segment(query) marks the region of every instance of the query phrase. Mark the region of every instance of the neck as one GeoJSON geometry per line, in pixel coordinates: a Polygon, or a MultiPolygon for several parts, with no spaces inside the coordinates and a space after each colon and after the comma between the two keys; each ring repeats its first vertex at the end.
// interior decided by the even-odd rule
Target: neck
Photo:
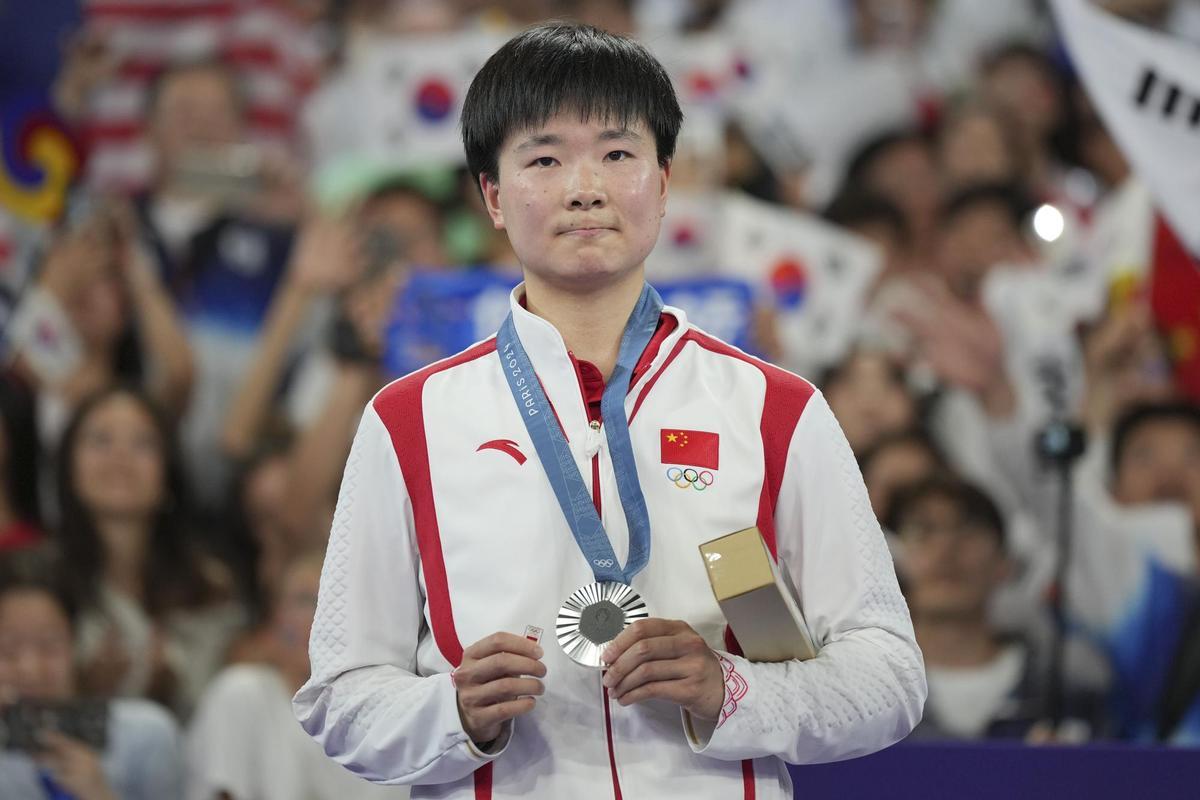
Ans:
{"type": "Polygon", "coordinates": [[[621,340],[626,324],[640,296],[644,282],[644,272],[639,269],[618,283],[585,292],[569,292],[527,276],[525,286],[526,307],[532,313],[550,322],[559,332],[568,348],[577,359],[592,362],[608,380],[616,364],[621,340]]]}
{"type": "Polygon", "coordinates": [[[150,528],[146,521],[138,519],[118,518],[97,521],[96,527],[106,552],[105,579],[110,586],[133,598],[140,600],[143,592],[143,571],[150,534],[150,528]]]}
{"type": "Polygon", "coordinates": [[[983,614],[958,617],[914,617],[914,625],[917,639],[927,665],[936,667],[963,668],[981,666],[993,660],[1000,650],[999,642],[983,614]]]}

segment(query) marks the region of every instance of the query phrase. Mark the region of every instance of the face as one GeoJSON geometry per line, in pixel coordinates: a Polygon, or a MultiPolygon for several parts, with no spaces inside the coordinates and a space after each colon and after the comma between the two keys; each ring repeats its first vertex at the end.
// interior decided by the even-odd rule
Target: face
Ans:
{"type": "Polygon", "coordinates": [[[142,406],[128,395],[115,394],[94,407],[83,422],[78,434],[73,455],[73,478],[76,489],[85,506],[96,516],[143,520],[158,508],[164,495],[165,471],[162,442],[153,420],[142,406]]]}
{"type": "Polygon", "coordinates": [[[1195,425],[1181,420],[1158,420],[1140,425],[1130,433],[1116,469],[1114,494],[1119,503],[1130,505],[1150,502],[1173,501],[1184,503],[1191,511],[1195,522],[1200,528],[1200,432],[1195,425]]]}
{"type": "Polygon", "coordinates": [[[404,261],[421,266],[439,266],[447,263],[441,240],[442,227],[437,211],[429,202],[420,197],[405,193],[395,193],[372,201],[363,209],[361,222],[365,228],[383,230],[402,247],[404,261]]]}
{"type": "Polygon", "coordinates": [[[874,162],[867,175],[869,187],[898,205],[915,231],[925,231],[932,227],[940,201],[941,189],[941,179],[929,147],[919,141],[910,140],[892,146],[874,162]]]}
{"type": "Polygon", "coordinates": [[[901,547],[899,565],[905,579],[906,595],[914,617],[950,619],[976,617],[986,612],[988,599],[1008,575],[1008,564],[994,532],[984,525],[966,520],[955,502],[933,494],[920,501],[906,514],[898,532],[901,547]]]}
{"type": "Polygon", "coordinates": [[[883,520],[887,518],[892,500],[898,490],[911,486],[933,474],[937,468],[937,463],[927,449],[911,442],[901,441],[887,447],[876,453],[864,470],[864,479],[876,519],[883,520]]]}
{"type": "Polygon", "coordinates": [[[940,141],[939,156],[943,172],[949,184],[957,186],[1007,181],[1013,178],[1016,171],[1014,161],[1004,134],[997,120],[985,113],[966,114],[950,122],[940,141]]]}
{"type": "Polygon", "coordinates": [[[623,128],[595,120],[583,122],[574,114],[557,114],[542,127],[512,134],[500,150],[498,181],[480,176],[484,199],[495,227],[506,231],[530,285],[543,284],[564,291],[582,292],[617,284],[640,273],[646,257],[656,243],[666,203],[669,169],[658,166],[655,139],[643,122],[623,128]]]}
{"type": "Polygon", "coordinates": [[[1058,122],[1061,112],[1057,93],[1051,80],[1037,63],[1026,58],[1008,58],[997,65],[984,80],[983,91],[986,102],[1017,122],[1028,141],[1040,142],[1049,134],[1058,122]]]}
{"type": "Polygon", "coordinates": [[[909,428],[916,421],[916,404],[904,385],[897,379],[890,361],[883,355],[872,353],[857,353],[842,370],[837,380],[825,390],[826,398],[855,452],[861,453],[872,445],[883,435],[909,428]]]}
{"type": "Polygon", "coordinates": [[[53,597],[46,592],[34,589],[19,589],[0,595],[0,701],[7,695],[25,699],[47,701],[66,700],[74,694],[72,631],[66,614],[53,597]]]}
{"type": "Polygon", "coordinates": [[[242,139],[243,129],[241,115],[233,88],[227,75],[216,69],[196,69],[181,72],[169,78],[162,87],[151,120],[151,137],[161,166],[168,168],[184,153],[237,143],[242,139]]]}
{"type": "Polygon", "coordinates": [[[942,226],[938,252],[939,266],[950,287],[962,299],[972,301],[977,298],[986,275],[995,265],[1024,263],[1030,258],[1030,251],[1006,210],[997,204],[979,203],[956,214],[952,220],[942,226]]]}

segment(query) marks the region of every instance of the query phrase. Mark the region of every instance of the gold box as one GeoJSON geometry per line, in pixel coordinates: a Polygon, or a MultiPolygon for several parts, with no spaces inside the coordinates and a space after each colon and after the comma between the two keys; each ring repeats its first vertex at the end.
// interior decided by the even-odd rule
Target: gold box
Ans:
{"type": "Polygon", "coordinates": [[[785,566],[772,558],[757,527],[752,527],[705,542],[699,547],[715,597],[746,658],[752,661],[773,662],[795,659],[806,660],[817,655],[796,592],[785,566]]]}

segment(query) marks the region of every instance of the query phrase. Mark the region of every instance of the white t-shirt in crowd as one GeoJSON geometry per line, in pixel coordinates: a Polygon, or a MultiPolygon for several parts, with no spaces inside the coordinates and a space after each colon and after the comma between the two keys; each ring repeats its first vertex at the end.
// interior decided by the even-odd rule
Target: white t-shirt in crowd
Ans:
{"type": "Polygon", "coordinates": [[[965,738],[980,738],[1021,679],[1026,657],[1025,647],[1013,644],[1006,647],[991,661],[983,666],[971,668],[944,668],[927,665],[926,672],[929,688],[927,706],[932,712],[940,727],[953,735],[965,738]]]}
{"type": "Polygon", "coordinates": [[[291,696],[278,671],[265,665],[234,665],[221,672],[201,700],[187,736],[188,800],[211,800],[224,790],[235,800],[402,800],[410,795],[407,787],[381,787],[360,779],[327,757],[319,745],[304,732],[292,712],[291,696]]]}

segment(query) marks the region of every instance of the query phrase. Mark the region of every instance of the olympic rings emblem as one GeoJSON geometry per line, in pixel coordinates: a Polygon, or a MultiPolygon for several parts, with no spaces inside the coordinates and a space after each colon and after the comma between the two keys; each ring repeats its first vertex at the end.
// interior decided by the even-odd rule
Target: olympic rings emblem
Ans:
{"type": "Polygon", "coordinates": [[[609,568],[613,567],[615,563],[613,559],[597,559],[593,561],[594,565],[603,568],[609,568]]]}
{"type": "Polygon", "coordinates": [[[714,483],[714,475],[709,470],[698,471],[691,468],[682,469],[675,466],[667,469],[666,475],[674,484],[677,488],[686,489],[690,487],[697,491],[704,491],[714,483]]]}

